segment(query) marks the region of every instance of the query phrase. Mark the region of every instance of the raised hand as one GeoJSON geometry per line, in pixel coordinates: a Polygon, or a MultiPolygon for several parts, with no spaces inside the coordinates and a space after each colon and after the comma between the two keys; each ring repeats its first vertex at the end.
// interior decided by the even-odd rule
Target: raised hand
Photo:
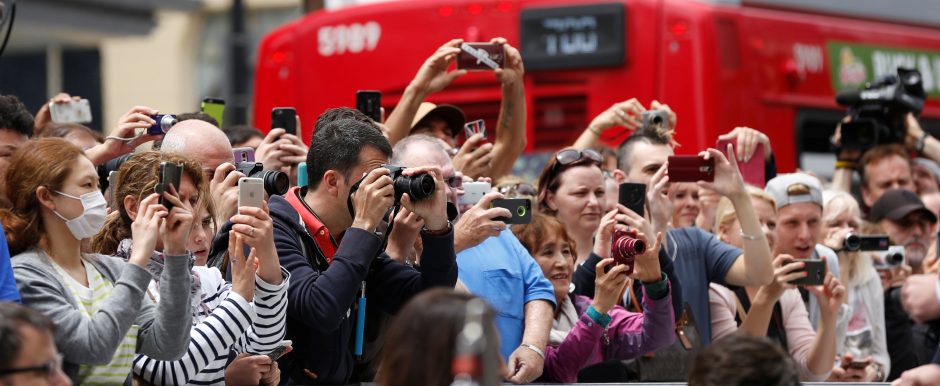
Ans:
{"type": "Polygon", "coordinates": [[[771,143],[767,135],[755,129],[747,127],[737,127],[730,132],[719,136],[718,139],[721,141],[731,140],[736,142],[737,151],[736,158],[748,163],[754,154],[758,146],[763,146],[765,154],[765,158],[769,158],[771,154],[771,143]]]}
{"type": "Polygon", "coordinates": [[[158,203],[159,195],[155,193],[149,195],[139,203],[137,215],[131,226],[132,232],[132,254],[128,262],[142,267],[146,267],[156,247],[157,241],[160,236],[160,229],[165,217],[168,215],[167,209],[162,205],[158,203]]]}
{"type": "Polygon", "coordinates": [[[498,37],[491,40],[490,43],[502,45],[504,52],[504,67],[494,71],[497,79],[504,85],[508,85],[521,84],[523,79],[524,71],[523,61],[519,50],[509,44],[505,38],[498,37]]]}
{"type": "Polygon", "coordinates": [[[238,234],[240,239],[257,251],[261,268],[258,273],[265,282],[275,285],[281,284],[283,277],[273,237],[273,222],[269,214],[268,204],[264,202],[262,208],[252,207],[239,207],[239,213],[231,218],[233,224],[232,231],[238,234]]]}
{"type": "Polygon", "coordinates": [[[232,290],[237,293],[250,303],[253,298],[255,286],[255,279],[257,263],[256,251],[253,247],[248,258],[244,257],[244,243],[239,233],[230,230],[229,235],[228,255],[231,262],[232,282],[232,290]]]}
{"type": "Polygon", "coordinates": [[[423,174],[428,174],[435,180],[435,189],[434,194],[421,200],[413,201],[410,196],[406,194],[402,196],[401,200],[402,206],[412,211],[424,220],[426,226],[429,230],[436,231],[446,228],[448,220],[447,215],[447,206],[446,187],[439,167],[435,166],[431,167],[423,167],[409,168],[404,171],[402,175],[411,177],[423,174]]]}
{"type": "Polygon", "coordinates": [[[424,93],[434,93],[442,90],[451,84],[454,80],[467,73],[467,70],[457,70],[448,72],[448,68],[452,62],[454,62],[461,51],[460,46],[463,41],[462,39],[453,39],[440,47],[425,61],[412,81],[412,86],[416,87],[424,93]]]}
{"type": "Polygon", "coordinates": [[[713,182],[699,181],[699,187],[713,190],[722,196],[729,197],[745,194],[745,185],[737,164],[737,160],[734,154],[734,150],[733,145],[729,144],[726,150],[730,158],[726,158],[722,152],[716,149],[710,148],[698,154],[707,160],[714,159],[714,164],[715,170],[713,182]]]}
{"type": "Polygon", "coordinates": [[[352,196],[353,207],[355,211],[355,215],[352,226],[358,228],[365,230],[372,233],[387,211],[394,203],[395,198],[394,193],[393,181],[389,176],[389,169],[379,167],[369,172],[361,182],[358,189],[352,196]]]}
{"type": "Polygon", "coordinates": [[[466,249],[471,248],[481,243],[489,237],[496,237],[499,233],[505,229],[507,225],[503,222],[494,219],[501,217],[510,218],[512,215],[508,209],[499,207],[489,208],[493,200],[504,198],[502,194],[496,193],[488,193],[475,205],[461,215],[454,227],[455,237],[455,250],[459,252],[466,249]]]}
{"type": "Polygon", "coordinates": [[[616,103],[594,118],[590,123],[588,128],[596,133],[601,133],[612,127],[621,126],[633,131],[641,126],[640,114],[647,110],[635,97],[631,99],[616,103]]]}
{"type": "Polygon", "coordinates": [[[611,258],[605,258],[596,265],[595,294],[592,305],[597,311],[603,314],[608,312],[620,300],[621,294],[628,282],[629,277],[626,273],[628,267],[624,265],[615,264],[615,260],[611,258]]]}
{"type": "Polygon", "coordinates": [[[168,183],[168,191],[163,193],[163,198],[173,205],[168,214],[161,230],[163,241],[164,253],[168,255],[175,256],[184,255],[188,253],[187,246],[194,219],[194,216],[189,205],[184,203],[180,200],[176,186],[168,183]]]}

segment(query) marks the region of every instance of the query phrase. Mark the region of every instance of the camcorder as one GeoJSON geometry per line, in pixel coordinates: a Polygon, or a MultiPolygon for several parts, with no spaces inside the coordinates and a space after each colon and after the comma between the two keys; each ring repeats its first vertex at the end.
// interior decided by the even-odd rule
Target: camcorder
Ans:
{"type": "Polygon", "coordinates": [[[841,125],[841,143],[843,148],[860,150],[864,151],[879,144],[904,143],[906,132],[905,118],[908,112],[918,116],[923,109],[926,96],[921,75],[919,70],[897,67],[897,75],[884,75],[866,84],[862,90],[854,90],[842,91],[836,96],[836,100],[840,105],[849,106],[848,115],[852,121],[841,125]]]}
{"type": "Polygon", "coordinates": [[[889,249],[890,245],[889,237],[885,235],[861,236],[850,232],[845,238],[843,242],[843,248],[848,251],[885,251],[889,249]]]}
{"type": "Polygon", "coordinates": [[[381,166],[389,170],[388,176],[392,178],[392,185],[395,189],[395,205],[401,204],[401,196],[407,192],[412,201],[419,201],[432,196],[437,188],[434,182],[434,178],[430,174],[424,173],[411,176],[404,175],[405,168],[400,166],[388,165],[381,166]]]}
{"type": "Polygon", "coordinates": [[[290,186],[290,181],[288,175],[280,171],[274,170],[264,170],[262,162],[237,162],[235,170],[243,174],[247,177],[262,179],[265,192],[269,195],[282,195],[287,192],[290,186]]]}
{"type": "Polygon", "coordinates": [[[633,273],[635,260],[636,255],[646,252],[646,245],[644,241],[635,238],[628,233],[622,230],[616,230],[613,235],[611,246],[611,255],[617,265],[626,265],[628,268],[626,272],[628,276],[633,273]]]}

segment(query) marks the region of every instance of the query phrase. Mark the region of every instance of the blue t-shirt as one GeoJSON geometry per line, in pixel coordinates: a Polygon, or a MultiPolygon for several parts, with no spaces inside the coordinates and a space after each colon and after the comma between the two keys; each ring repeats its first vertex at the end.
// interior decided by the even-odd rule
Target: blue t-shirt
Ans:
{"type": "Polygon", "coordinates": [[[512,352],[521,344],[524,330],[524,305],[532,300],[545,300],[556,306],[553,286],[544,276],[539,266],[510,230],[506,229],[496,237],[491,237],[475,247],[467,249],[457,254],[459,280],[474,294],[486,300],[496,311],[495,323],[500,336],[500,351],[504,358],[508,359],[512,352]]]}
{"type": "Polygon", "coordinates": [[[8,301],[21,302],[20,294],[18,292],[11,265],[11,259],[5,235],[2,226],[0,226],[0,301],[8,301]]]}
{"type": "Polygon", "coordinates": [[[711,326],[709,302],[709,283],[713,282],[719,284],[725,285],[725,276],[741,253],[740,249],[722,242],[711,234],[696,227],[684,227],[686,228],[668,229],[665,241],[665,248],[661,249],[661,253],[666,253],[674,262],[676,276],[680,279],[683,299],[688,303],[691,309],[703,344],[708,345],[711,339],[711,326]]]}

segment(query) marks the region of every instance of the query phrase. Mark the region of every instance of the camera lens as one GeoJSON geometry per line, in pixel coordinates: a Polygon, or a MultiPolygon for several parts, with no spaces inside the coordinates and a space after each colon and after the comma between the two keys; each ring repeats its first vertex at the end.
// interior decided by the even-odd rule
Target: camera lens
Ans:
{"type": "Polygon", "coordinates": [[[893,266],[900,266],[903,262],[903,254],[894,252],[896,253],[889,253],[884,256],[884,260],[886,265],[893,266]]]}
{"type": "Polygon", "coordinates": [[[858,251],[861,247],[861,240],[859,236],[853,233],[849,233],[845,238],[843,244],[844,249],[851,251],[858,251]]]}
{"type": "Polygon", "coordinates": [[[625,235],[621,235],[613,240],[613,249],[615,253],[621,256],[633,256],[644,253],[646,247],[645,242],[625,235]]]}
{"type": "Polygon", "coordinates": [[[249,176],[250,177],[262,179],[265,191],[270,195],[282,195],[288,191],[290,183],[289,178],[285,173],[273,170],[261,170],[249,176]]]}
{"type": "Polygon", "coordinates": [[[435,190],[435,183],[433,177],[427,174],[423,174],[419,175],[407,177],[405,176],[398,177],[394,182],[394,186],[396,191],[396,196],[400,193],[407,193],[412,200],[420,200],[432,196],[435,190]]]}

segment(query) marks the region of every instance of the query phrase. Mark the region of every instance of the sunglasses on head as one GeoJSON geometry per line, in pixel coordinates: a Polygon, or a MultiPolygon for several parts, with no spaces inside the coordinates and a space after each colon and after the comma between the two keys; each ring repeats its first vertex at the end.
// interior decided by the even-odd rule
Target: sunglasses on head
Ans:
{"type": "Polygon", "coordinates": [[[537,191],[531,184],[525,183],[516,183],[500,186],[497,189],[498,192],[509,198],[520,196],[536,196],[537,191]]]}
{"type": "Polygon", "coordinates": [[[555,154],[555,158],[558,164],[565,166],[574,164],[586,160],[599,165],[603,164],[603,157],[596,151],[589,149],[585,149],[581,150],[577,149],[564,149],[555,154]]]}

